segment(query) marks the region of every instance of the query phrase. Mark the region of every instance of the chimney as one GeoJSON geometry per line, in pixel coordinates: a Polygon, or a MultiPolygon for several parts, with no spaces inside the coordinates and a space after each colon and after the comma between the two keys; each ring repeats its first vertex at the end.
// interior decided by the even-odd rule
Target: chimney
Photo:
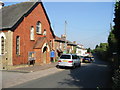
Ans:
{"type": "Polygon", "coordinates": [[[61,34],[61,38],[65,39],[66,37],[67,36],[63,34],[62,36],[61,34]]]}
{"type": "Polygon", "coordinates": [[[74,44],[76,44],[76,41],[73,41],[74,44]]]}
{"type": "Polygon", "coordinates": [[[0,9],[3,9],[1,8],[5,5],[4,4],[1,0],[0,3],[0,9]]]}

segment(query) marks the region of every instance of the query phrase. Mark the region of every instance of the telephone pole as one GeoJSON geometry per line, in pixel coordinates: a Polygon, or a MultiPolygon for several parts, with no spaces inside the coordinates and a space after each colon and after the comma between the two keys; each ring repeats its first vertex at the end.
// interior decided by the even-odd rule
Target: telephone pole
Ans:
{"type": "Polygon", "coordinates": [[[66,20],[65,23],[65,53],[67,53],[67,36],[66,32],[67,28],[66,30],[67,22],[66,20]]]}

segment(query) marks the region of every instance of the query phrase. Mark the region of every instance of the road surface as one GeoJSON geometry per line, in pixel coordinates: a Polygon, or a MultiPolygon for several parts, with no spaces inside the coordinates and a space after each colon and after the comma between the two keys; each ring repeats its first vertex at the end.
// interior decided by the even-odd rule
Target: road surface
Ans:
{"type": "Polygon", "coordinates": [[[96,56],[95,58],[95,62],[91,63],[87,63],[83,65],[80,67],[74,68],[76,69],[66,68],[60,68],[62,69],[66,69],[62,71],[51,75],[47,76],[37,79],[30,81],[10,88],[112,88],[110,87],[111,83],[111,78],[109,64],[107,62],[99,60],[96,56]]]}

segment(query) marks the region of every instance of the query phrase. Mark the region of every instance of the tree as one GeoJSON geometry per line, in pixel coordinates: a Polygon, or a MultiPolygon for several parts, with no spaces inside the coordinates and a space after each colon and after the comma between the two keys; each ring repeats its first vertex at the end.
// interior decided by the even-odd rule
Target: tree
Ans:
{"type": "Polygon", "coordinates": [[[100,46],[96,45],[95,49],[99,47],[100,46]]]}
{"type": "Polygon", "coordinates": [[[90,53],[91,51],[90,47],[89,49],[88,47],[87,52],[90,53]]]}
{"type": "Polygon", "coordinates": [[[118,2],[116,2],[115,11],[115,15],[114,22],[115,24],[113,33],[114,33],[117,43],[117,52],[120,56],[120,1],[118,2]]]}
{"type": "Polygon", "coordinates": [[[111,56],[113,52],[117,52],[117,41],[115,37],[115,34],[113,33],[114,31],[114,29],[112,29],[108,37],[108,46],[109,44],[108,52],[110,55],[111,56]]]}
{"type": "Polygon", "coordinates": [[[107,59],[107,55],[108,43],[100,43],[100,45],[96,45],[96,48],[94,50],[99,57],[103,59],[107,60],[106,57],[107,59]]]}

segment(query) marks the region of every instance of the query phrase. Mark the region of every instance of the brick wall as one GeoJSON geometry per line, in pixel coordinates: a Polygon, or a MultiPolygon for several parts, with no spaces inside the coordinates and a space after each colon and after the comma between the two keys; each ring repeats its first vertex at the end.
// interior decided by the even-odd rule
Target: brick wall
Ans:
{"type": "MultiPolygon", "coordinates": [[[[42,26],[42,34],[45,28],[47,33],[46,37],[48,37],[48,41],[50,41],[50,38],[52,41],[53,37],[53,36],[50,30],[50,26],[43,10],[41,4],[38,4],[36,8],[26,17],[25,16],[23,20],[14,31],[13,36],[13,65],[24,64],[26,64],[28,61],[28,52],[30,51],[34,51],[33,47],[35,43],[36,42],[38,37],[42,37],[42,35],[40,35],[36,34],[36,24],[39,20],[41,22],[42,26]],[[20,54],[18,57],[16,54],[16,37],[19,36],[20,36],[20,54]],[[32,25],[34,27],[35,39],[36,40],[32,41],[30,39],[30,29],[32,25]]],[[[43,61],[39,61],[39,58],[37,58],[37,62],[43,63],[41,62],[43,61]]],[[[47,60],[48,58],[47,62],[50,62],[48,61],[50,60],[48,56],[47,60]]],[[[42,52],[40,52],[41,54],[42,56],[42,52]]],[[[49,57],[49,53],[48,51],[48,55],[49,57]]],[[[40,51],[42,50],[37,50],[40,51]]]]}

